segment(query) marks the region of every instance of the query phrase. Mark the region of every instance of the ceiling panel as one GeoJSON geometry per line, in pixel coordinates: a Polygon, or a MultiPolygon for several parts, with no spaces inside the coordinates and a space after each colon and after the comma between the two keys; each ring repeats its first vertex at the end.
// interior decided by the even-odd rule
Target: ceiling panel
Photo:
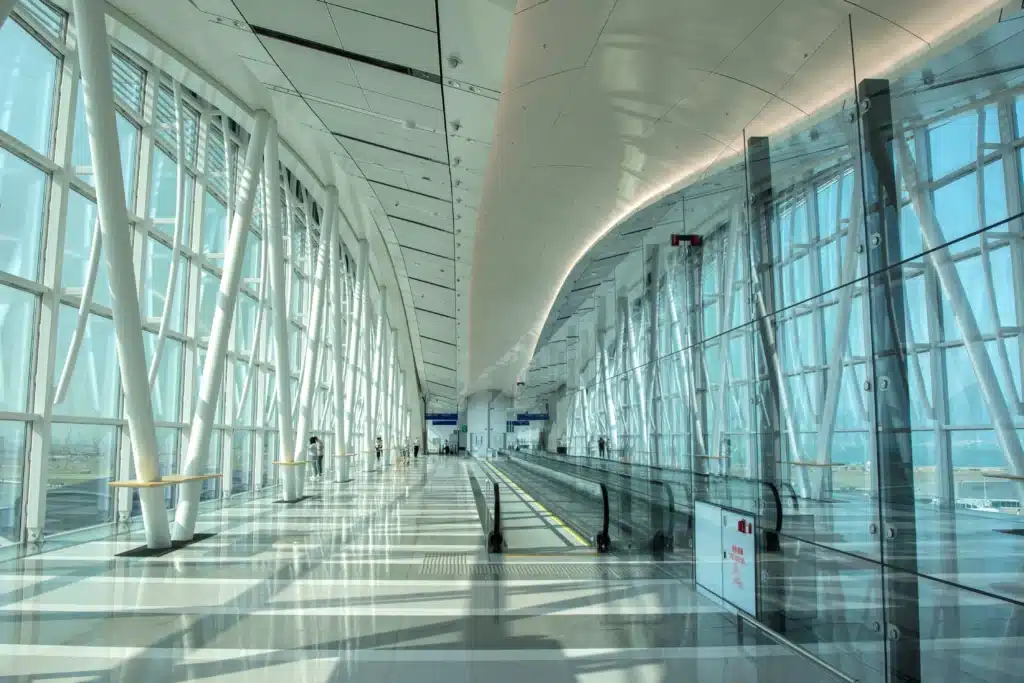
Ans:
{"type": "Polygon", "coordinates": [[[351,66],[360,85],[363,89],[417,103],[438,109],[443,107],[441,91],[438,85],[427,80],[360,62],[352,62],[351,66]]]}
{"type": "Polygon", "coordinates": [[[435,0],[328,0],[330,4],[359,11],[436,32],[437,28],[435,0]]]}
{"type": "Polygon", "coordinates": [[[432,381],[436,381],[454,386],[454,382],[456,370],[448,366],[443,366],[429,362],[426,363],[427,379],[432,381]]]}
{"type": "Polygon", "coordinates": [[[419,329],[421,335],[433,338],[442,342],[455,343],[455,321],[447,317],[430,312],[417,309],[416,314],[417,322],[419,329]]]}
{"type": "Polygon", "coordinates": [[[456,367],[456,348],[452,345],[440,342],[436,340],[425,338],[421,338],[421,348],[424,360],[433,363],[449,367],[456,367]]]}
{"type": "Polygon", "coordinates": [[[373,188],[388,214],[450,232],[452,228],[452,209],[450,203],[412,192],[375,183],[373,188]]]}
{"type": "MultiPolygon", "coordinates": [[[[443,145],[445,141],[439,136],[419,131],[410,131],[399,123],[379,116],[368,110],[361,111],[310,100],[310,105],[321,117],[332,132],[351,138],[353,143],[379,145],[399,151],[390,153],[408,157],[409,154],[431,158],[444,155],[443,145]]],[[[404,161],[395,161],[392,155],[392,163],[381,164],[393,168],[399,168],[401,163],[409,163],[404,161]]],[[[346,139],[342,143],[347,147],[350,140],[346,139]]]]}
{"type": "Polygon", "coordinates": [[[405,189],[378,185],[374,187],[388,211],[395,205],[406,206],[418,212],[441,217],[448,213],[449,224],[451,219],[451,203],[448,197],[440,197],[412,191],[405,189]]]}
{"type": "Polygon", "coordinates": [[[335,83],[358,87],[358,82],[348,59],[330,53],[267,37],[259,38],[267,50],[282,69],[293,81],[300,90],[305,86],[315,87],[319,84],[328,87],[335,83]]]}
{"type": "Polygon", "coordinates": [[[490,151],[490,146],[484,143],[472,142],[464,138],[449,136],[448,144],[453,166],[458,169],[473,171],[483,174],[486,170],[490,151]]]}
{"type": "Polygon", "coordinates": [[[280,2],[280,0],[235,0],[235,4],[248,23],[341,49],[342,44],[331,20],[331,16],[326,5],[318,0],[293,0],[289,2],[280,2]]]}
{"type": "Polygon", "coordinates": [[[400,243],[406,247],[410,247],[419,251],[424,251],[448,259],[452,258],[454,250],[454,234],[406,221],[391,215],[390,220],[400,243]]]}
{"type": "Polygon", "coordinates": [[[472,93],[460,88],[444,87],[445,109],[451,124],[458,122],[458,131],[451,130],[459,136],[490,143],[493,135],[495,119],[499,104],[496,99],[472,93]]]}
{"type": "Polygon", "coordinates": [[[443,131],[445,126],[442,110],[398,97],[371,92],[366,92],[365,96],[370,108],[375,112],[413,124],[415,128],[424,128],[429,131],[438,132],[443,131]]]}
{"type": "Polygon", "coordinates": [[[329,5],[330,15],[345,50],[434,74],[439,74],[437,35],[433,32],[383,19],[359,12],[329,5]]]}
{"type": "Polygon", "coordinates": [[[402,252],[408,276],[450,288],[454,287],[454,262],[448,259],[402,247],[402,252]]]}
{"type": "Polygon", "coordinates": [[[438,197],[448,198],[451,197],[451,188],[450,177],[447,169],[441,169],[441,172],[425,176],[409,175],[406,179],[406,184],[411,190],[438,197]]]}
{"type": "Polygon", "coordinates": [[[406,168],[413,169],[425,175],[436,174],[447,170],[447,163],[440,159],[436,159],[432,156],[422,159],[402,152],[395,148],[395,140],[391,140],[391,146],[384,142],[373,144],[345,138],[341,140],[342,145],[348,150],[352,157],[358,161],[364,160],[391,168],[398,169],[406,168]],[[380,145],[385,145],[392,148],[388,149],[380,145]]]}
{"type": "Polygon", "coordinates": [[[436,382],[426,381],[426,388],[434,394],[454,398],[456,394],[456,391],[453,386],[447,386],[436,382]]]}
{"type": "Polygon", "coordinates": [[[429,283],[411,280],[410,287],[414,305],[423,309],[443,312],[451,314],[455,309],[456,296],[453,290],[429,283]]]}
{"type": "Polygon", "coordinates": [[[211,35],[216,36],[216,42],[226,50],[245,58],[269,61],[270,57],[258,37],[247,28],[242,29],[212,21],[208,24],[211,35]]]}
{"type": "Polygon", "coordinates": [[[365,162],[358,167],[361,173],[370,181],[377,181],[401,187],[406,185],[406,174],[401,171],[370,163],[365,162]]]}
{"type": "Polygon", "coordinates": [[[291,90],[292,86],[287,78],[275,64],[266,62],[266,61],[243,58],[245,65],[260,82],[279,88],[283,88],[291,90]]]}

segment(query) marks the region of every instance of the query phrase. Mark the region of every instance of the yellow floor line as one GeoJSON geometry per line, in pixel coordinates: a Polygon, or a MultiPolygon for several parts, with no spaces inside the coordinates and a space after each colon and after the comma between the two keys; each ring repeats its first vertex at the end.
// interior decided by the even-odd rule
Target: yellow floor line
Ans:
{"type": "Polygon", "coordinates": [[[513,482],[503,473],[489,463],[482,463],[499,477],[512,489],[524,497],[531,503],[536,506],[567,533],[577,540],[581,544],[585,547],[592,545],[588,542],[562,520],[513,482]]]}

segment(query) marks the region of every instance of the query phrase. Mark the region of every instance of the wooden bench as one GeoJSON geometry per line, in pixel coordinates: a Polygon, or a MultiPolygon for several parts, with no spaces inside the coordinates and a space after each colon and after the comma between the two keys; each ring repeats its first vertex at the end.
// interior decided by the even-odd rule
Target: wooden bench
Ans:
{"type": "Polygon", "coordinates": [[[222,478],[223,474],[212,474],[190,475],[172,474],[163,476],[160,481],[154,481],[150,482],[135,480],[112,481],[107,483],[109,487],[116,488],[129,488],[134,489],[151,488],[155,488],[174,485],[196,481],[201,481],[222,478]]]}
{"type": "Polygon", "coordinates": [[[1007,480],[1022,482],[1024,482],[1024,476],[1017,475],[1005,472],[983,472],[981,476],[988,478],[1007,480]]]}

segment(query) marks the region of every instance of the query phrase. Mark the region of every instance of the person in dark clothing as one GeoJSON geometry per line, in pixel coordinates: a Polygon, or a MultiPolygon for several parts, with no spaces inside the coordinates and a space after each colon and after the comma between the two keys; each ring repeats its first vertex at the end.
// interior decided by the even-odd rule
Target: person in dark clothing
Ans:
{"type": "Polygon", "coordinates": [[[600,458],[604,458],[606,449],[606,442],[603,436],[598,438],[598,449],[600,458]]]}
{"type": "Polygon", "coordinates": [[[418,458],[419,450],[420,450],[420,446],[418,441],[416,441],[413,446],[413,448],[414,458],[418,458]]]}
{"type": "Polygon", "coordinates": [[[323,471],[324,449],[323,444],[316,435],[309,438],[309,450],[313,466],[313,471],[314,477],[322,477],[323,471]]]}
{"type": "Polygon", "coordinates": [[[383,449],[383,444],[382,439],[379,435],[376,439],[375,446],[376,458],[378,462],[381,460],[383,449]]]}

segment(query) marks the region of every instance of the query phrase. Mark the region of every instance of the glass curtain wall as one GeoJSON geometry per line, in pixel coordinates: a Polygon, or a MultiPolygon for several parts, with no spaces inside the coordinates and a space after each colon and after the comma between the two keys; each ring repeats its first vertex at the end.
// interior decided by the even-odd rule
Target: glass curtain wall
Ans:
{"type": "MultiPolygon", "coordinates": [[[[676,470],[687,501],[716,498],[714,481],[757,488],[755,500],[740,504],[759,514],[772,483],[783,493],[785,523],[776,543],[760,539],[759,617],[860,681],[994,681],[1024,664],[1017,644],[1024,633],[1024,595],[1019,586],[1024,525],[1021,516],[1024,476],[1024,344],[1024,20],[1004,21],[913,71],[857,80],[854,60],[831,115],[780,134],[778,113],[790,104],[772,99],[744,131],[744,160],[664,199],[646,245],[616,267],[614,283],[595,292],[591,313],[579,314],[579,377],[567,400],[569,454],[596,457],[599,437],[609,444],[603,456],[676,470]],[[669,248],[668,234],[700,235],[700,242],[669,248]],[[649,295],[655,296],[653,321],[647,316],[649,295]],[[644,264],[652,246],[656,262],[644,264]]],[[[880,47],[859,41],[856,24],[843,23],[826,41],[821,51],[862,56],[880,47]]]]}
{"type": "MultiPolygon", "coordinates": [[[[90,304],[83,307],[97,218],[92,166],[74,48],[74,24],[64,12],[40,0],[21,3],[0,30],[0,341],[0,545],[19,542],[25,535],[27,500],[33,487],[46,489],[45,534],[69,531],[138,514],[138,503],[111,494],[107,481],[132,478],[132,461],[123,412],[105,263],[100,257],[90,304]],[[63,395],[46,405],[66,366],[71,369],[63,395]],[[72,367],[69,350],[76,336],[81,341],[72,367]],[[46,458],[46,467],[30,468],[31,458],[46,458]],[[29,481],[31,471],[46,481],[29,481]]],[[[181,87],[126,45],[111,39],[118,130],[148,361],[152,362],[166,315],[160,360],[153,376],[153,400],[162,473],[176,472],[184,450],[216,304],[229,228],[249,134],[243,126],[185,87],[181,87]],[[180,244],[175,251],[177,165],[185,168],[184,212],[180,244]],[[180,158],[175,90],[180,91],[184,158],[180,158]],[[171,288],[170,272],[176,266],[178,277],[171,288]]],[[[225,475],[206,484],[204,500],[271,486],[277,477],[272,461],[279,457],[273,340],[264,232],[267,191],[281,192],[286,251],[292,384],[295,401],[308,332],[311,272],[319,239],[322,206],[286,167],[279,186],[261,185],[255,201],[236,312],[207,470],[225,475]]],[[[333,350],[328,345],[316,386],[313,434],[331,432],[333,350]]],[[[356,349],[341,350],[355,378],[364,372],[356,349]]],[[[345,291],[354,293],[352,258],[343,252],[345,291]]],[[[361,432],[358,421],[348,420],[355,437],[361,432]]],[[[168,488],[166,504],[175,504],[173,487],[168,488]]]]}

